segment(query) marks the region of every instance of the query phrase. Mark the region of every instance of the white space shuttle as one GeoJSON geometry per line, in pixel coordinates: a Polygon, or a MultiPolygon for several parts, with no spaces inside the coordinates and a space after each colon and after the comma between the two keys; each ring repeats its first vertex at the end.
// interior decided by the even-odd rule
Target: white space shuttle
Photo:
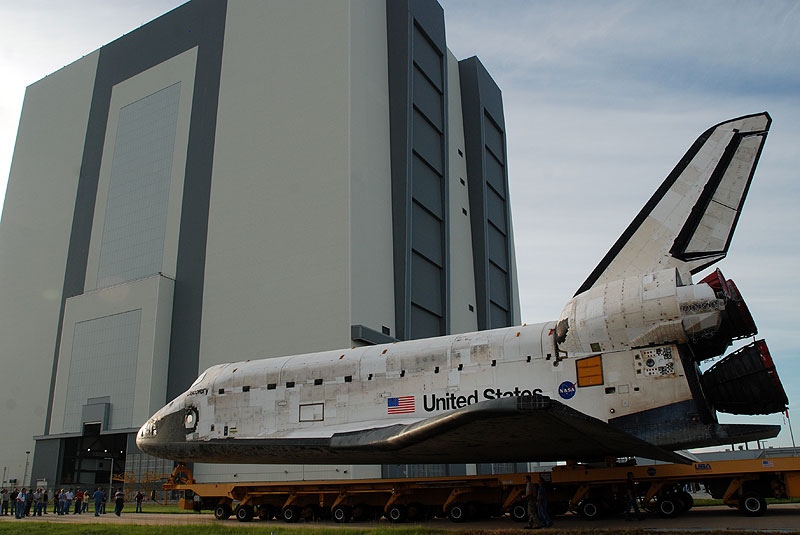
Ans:
{"type": "Polygon", "coordinates": [[[718,271],[695,284],[691,276],[725,257],[772,120],[767,112],[721,122],[701,135],[565,307],[557,321],[387,344],[218,365],[203,372],[187,391],[158,411],[139,431],[136,444],[145,453],[184,462],[269,463],[408,463],[541,461],[635,455],[670,461],[686,460],[674,450],[776,437],[780,425],[719,424],[715,413],[766,414],[785,411],[788,401],[764,340],[756,341],[725,357],[702,374],[699,363],[722,355],[734,340],[753,337],[758,330],[735,284],[718,271]]]}

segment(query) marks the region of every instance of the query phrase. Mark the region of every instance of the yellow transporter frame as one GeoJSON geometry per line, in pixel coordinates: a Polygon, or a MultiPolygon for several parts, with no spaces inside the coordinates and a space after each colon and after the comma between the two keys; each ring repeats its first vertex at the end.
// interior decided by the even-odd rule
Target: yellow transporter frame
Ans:
{"type": "MultiPolygon", "coordinates": [[[[470,519],[510,513],[515,520],[526,520],[527,511],[521,499],[524,494],[525,473],[515,474],[388,479],[237,483],[196,483],[187,467],[179,465],[164,486],[165,490],[189,491],[181,501],[182,508],[193,509],[195,494],[201,497],[199,504],[202,509],[213,509],[217,518],[227,518],[234,512],[240,521],[250,521],[255,516],[268,519],[274,516],[291,523],[307,516],[329,514],[338,522],[383,515],[394,522],[446,515],[458,522],[470,519]]],[[[700,462],[687,465],[677,464],[595,467],[571,463],[553,468],[552,472],[531,473],[535,482],[540,476],[551,483],[548,499],[555,514],[575,511],[590,519],[624,508],[627,472],[633,473],[643,506],[667,517],[682,513],[693,505],[683,487],[692,483],[702,483],[726,504],[753,516],[765,513],[767,497],[785,498],[800,497],[800,457],[777,458],[700,462]]]]}

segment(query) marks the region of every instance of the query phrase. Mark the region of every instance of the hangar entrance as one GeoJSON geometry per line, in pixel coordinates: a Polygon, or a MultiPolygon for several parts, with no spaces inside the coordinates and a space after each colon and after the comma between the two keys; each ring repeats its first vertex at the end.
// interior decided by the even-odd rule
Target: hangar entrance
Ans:
{"type": "Polygon", "coordinates": [[[128,437],[128,433],[100,434],[101,423],[86,423],[83,427],[82,436],[63,439],[61,471],[59,480],[62,485],[71,485],[89,487],[108,487],[111,482],[111,473],[122,474],[125,470],[125,463],[128,437]]]}

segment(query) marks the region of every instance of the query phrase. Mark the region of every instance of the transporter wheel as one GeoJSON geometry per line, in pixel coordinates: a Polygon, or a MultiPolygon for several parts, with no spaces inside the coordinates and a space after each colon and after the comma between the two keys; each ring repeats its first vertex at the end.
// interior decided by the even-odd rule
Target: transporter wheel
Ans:
{"type": "Polygon", "coordinates": [[[229,504],[223,503],[224,504],[219,504],[215,507],[214,512],[214,517],[218,520],[227,520],[232,515],[232,510],[229,504]]]}
{"type": "Polygon", "coordinates": [[[407,517],[407,511],[405,505],[395,504],[390,507],[386,512],[386,516],[389,521],[393,523],[401,523],[406,521],[407,517]]]}
{"type": "Polygon", "coordinates": [[[510,515],[512,519],[516,522],[525,522],[528,520],[528,516],[526,504],[522,502],[516,502],[510,509],[510,515]]]}
{"type": "Polygon", "coordinates": [[[332,517],[335,522],[340,523],[346,523],[350,521],[352,517],[352,507],[345,505],[339,505],[334,508],[332,512],[332,517]]]}
{"type": "Polygon", "coordinates": [[[656,505],[658,514],[662,517],[667,518],[673,518],[679,515],[682,511],[682,507],[683,503],[674,495],[669,495],[659,499],[656,505]]]}
{"type": "Polygon", "coordinates": [[[254,510],[252,506],[246,505],[245,506],[239,505],[236,509],[235,514],[236,518],[241,522],[248,522],[253,520],[254,514],[254,510]]]}
{"type": "Polygon", "coordinates": [[[762,516],[767,511],[767,504],[763,496],[756,492],[749,491],[744,493],[739,500],[739,510],[747,516],[762,516]]]}
{"type": "Polygon", "coordinates": [[[291,505],[282,509],[281,513],[281,517],[285,522],[290,523],[295,523],[299,521],[300,517],[300,510],[298,506],[291,505]]]}
{"type": "Polygon", "coordinates": [[[587,520],[595,520],[599,519],[602,515],[602,509],[599,504],[599,503],[593,500],[589,499],[590,500],[583,500],[579,506],[578,511],[583,518],[587,520]]]}
{"type": "Polygon", "coordinates": [[[469,516],[467,506],[461,502],[457,502],[452,504],[448,510],[448,518],[453,522],[459,523],[466,522],[469,516]]]}

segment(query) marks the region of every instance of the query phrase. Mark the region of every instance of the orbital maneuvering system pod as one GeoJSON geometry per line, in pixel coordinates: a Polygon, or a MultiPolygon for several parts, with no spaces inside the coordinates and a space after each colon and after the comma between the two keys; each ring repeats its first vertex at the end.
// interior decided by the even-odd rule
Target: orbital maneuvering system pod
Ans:
{"type": "Polygon", "coordinates": [[[694,284],[691,277],[725,257],[771,123],[767,112],[720,122],[699,137],[566,306],[557,321],[380,345],[217,365],[203,372],[189,389],[153,415],[138,432],[137,445],[145,453],[182,462],[271,463],[427,463],[586,460],[634,455],[670,461],[686,461],[676,450],[776,437],[780,425],[719,424],[717,412],[752,415],[783,412],[789,404],[764,340],[757,340],[722,358],[703,374],[699,364],[722,356],[734,340],[754,337],[758,330],[736,285],[718,270],[694,284]]]}

